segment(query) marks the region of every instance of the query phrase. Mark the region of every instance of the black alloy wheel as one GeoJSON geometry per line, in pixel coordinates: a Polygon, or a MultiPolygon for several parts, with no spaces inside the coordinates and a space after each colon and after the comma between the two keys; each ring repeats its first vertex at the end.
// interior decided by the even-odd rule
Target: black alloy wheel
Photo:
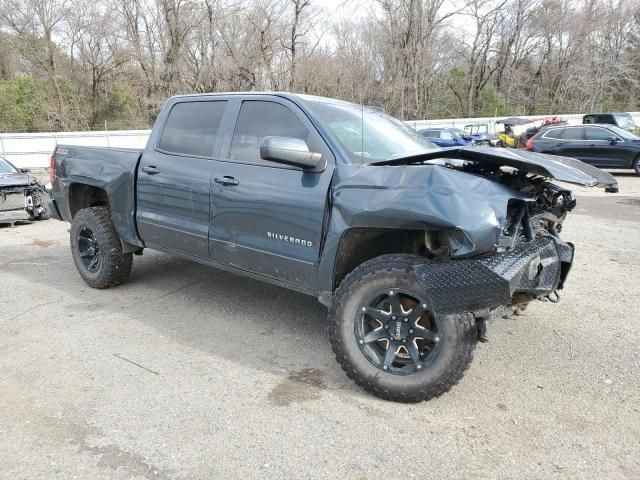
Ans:
{"type": "Polygon", "coordinates": [[[94,288],[107,288],[121,284],[127,280],[131,271],[133,254],[129,252],[123,252],[123,244],[111,220],[110,210],[105,206],[80,209],[73,218],[70,231],[70,243],[73,260],[79,274],[88,285],[94,288]]]}
{"type": "Polygon", "coordinates": [[[78,249],[82,264],[90,272],[94,273],[99,270],[101,259],[100,248],[97,240],[92,230],[87,227],[85,227],[80,230],[78,237],[78,249]]]}
{"type": "Polygon", "coordinates": [[[341,282],[335,293],[328,317],[328,326],[331,344],[337,360],[349,378],[368,391],[384,399],[405,402],[428,400],[447,391],[460,380],[473,357],[473,353],[478,337],[478,328],[472,315],[437,315],[429,310],[428,291],[423,280],[417,277],[415,267],[430,261],[424,257],[408,254],[387,254],[365,261],[349,273],[341,282]]]}
{"type": "Polygon", "coordinates": [[[354,333],[363,354],[374,366],[388,373],[399,375],[413,374],[429,366],[437,356],[445,340],[441,333],[442,327],[439,321],[431,316],[427,310],[427,305],[420,296],[405,289],[395,288],[387,290],[380,291],[367,299],[360,307],[354,323],[354,333]]]}

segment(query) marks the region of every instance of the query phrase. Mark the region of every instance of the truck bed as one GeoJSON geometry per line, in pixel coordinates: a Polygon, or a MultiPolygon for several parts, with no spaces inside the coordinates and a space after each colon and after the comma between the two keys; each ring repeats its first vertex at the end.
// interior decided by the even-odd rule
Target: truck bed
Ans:
{"type": "Polygon", "coordinates": [[[142,243],[138,236],[135,221],[136,217],[135,202],[135,183],[137,166],[143,150],[133,149],[77,146],[71,145],[57,145],[53,155],[55,174],[58,180],[54,186],[53,195],[60,217],[67,221],[71,221],[75,213],[73,195],[82,195],[87,186],[103,190],[109,199],[114,224],[122,240],[133,245],[141,246],[142,243]],[[82,189],[74,188],[74,184],[82,184],[82,189]]]}

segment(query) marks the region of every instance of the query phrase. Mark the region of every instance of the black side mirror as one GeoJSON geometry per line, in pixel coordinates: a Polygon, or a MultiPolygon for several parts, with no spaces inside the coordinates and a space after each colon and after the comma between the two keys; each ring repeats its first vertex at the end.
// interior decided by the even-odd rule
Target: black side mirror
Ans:
{"type": "Polygon", "coordinates": [[[612,145],[616,144],[618,142],[618,138],[614,136],[609,136],[608,139],[609,143],[612,145]]]}
{"type": "Polygon", "coordinates": [[[19,168],[19,171],[22,173],[29,173],[32,171],[28,168],[19,168]]]}
{"type": "Polygon", "coordinates": [[[305,141],[301,139],[291,137],[269,136],[263,138],[260,144],[260,157],[265,160],[299,166],[306,169],[313,169],[319,166],[323,156],[319,153],[310,152],[305,141]]]}

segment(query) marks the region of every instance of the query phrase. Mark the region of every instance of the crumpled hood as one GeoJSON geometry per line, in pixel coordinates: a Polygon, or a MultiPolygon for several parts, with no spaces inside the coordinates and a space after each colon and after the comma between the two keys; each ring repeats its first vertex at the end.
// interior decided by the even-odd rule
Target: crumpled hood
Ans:
{"type": "Polygon", "coordinates": [[[451,147],[434,149],[422,154],[373,163],[375,165],[397,165],[414,163],[437,159],[454,159],[474,161],[494,166],[506,166],[560,181],[591,187],[602,187],[611,192],[618,192],[618,185],[616,179],[611,174],[573,158],[543,154],[521,150],[487,147],[451,147]]]}
{"type": "Polygon", "coordinates": [[[334,222],[339,218],[339,224],[348,228],[357,227],[396,228],[415,230],[439,230],[460,229],[467,239],[455,253],[455,256],[463,256],[474,252],[490,250],[494,246],[507,219],[507,207],[510,200],[531,201],[531,198],[494,181],[478,176],[435,165],[379,166],[369,165],[339,165],[334,172],[331,201],[334,208],[334,222]]]}
{"type": "Polygon", "coordinates": [[[0,188],[5,187],[12,187],[27,186],[35,183],[35,178],[29,174],[23,173],[11,173],[7,174],[0,174],[0,188]]]}

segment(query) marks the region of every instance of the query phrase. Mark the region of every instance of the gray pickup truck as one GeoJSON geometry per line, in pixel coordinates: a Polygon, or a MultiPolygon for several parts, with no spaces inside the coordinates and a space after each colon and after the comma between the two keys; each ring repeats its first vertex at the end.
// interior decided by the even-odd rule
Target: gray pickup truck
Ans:
{"type": "Polygon", "coordinates": [[[329,308],[329,335],[337,360],[350,378],[367,390],[385,399],[410,402],[429,399],[446,391],[460,379],[471,360],[477,340],[484,338],[487,320],[520,311],[533,299],[556,301],[572,264],[573,246],[559,238],[563,220],[576,203],[573,194],[550,180],[617,190],[616,180],[609,174],[573,159],[485,147],[437,148],[412,129],[379,110],[330,99],[301,95],[269,93],[232,93],[171,97],[160,113],[144,151],[57,145],[51,160],[53,187],[49,208],[55,218],[71,222],[70,239],[72,258],[83,280],[92,287],[105,289],[125,282],[131,272],[133,255],[151,248],[312,295],[329,308]]]}

